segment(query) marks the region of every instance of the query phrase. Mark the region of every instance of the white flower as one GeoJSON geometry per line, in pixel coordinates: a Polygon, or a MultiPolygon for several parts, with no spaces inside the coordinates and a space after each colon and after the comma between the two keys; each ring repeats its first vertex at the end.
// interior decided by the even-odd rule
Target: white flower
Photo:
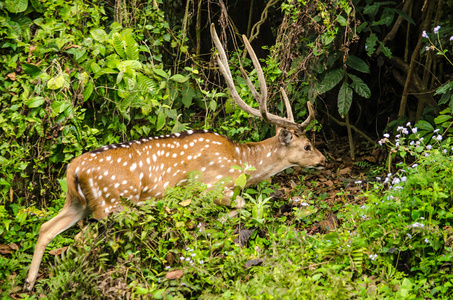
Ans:
{"type": "Polygon", "coordinates": [[[422,33],[422,37],[427,38],[429,38],[426,32],[427,31],[423,31],[422,33]]]}
{"type": "Polygon", "coordinates": [[[429,241],[428,238],[425,238],[424,242],[425,240],[425,244],[426,242],[428,245],[429,241]]]}
{"type": "Polygon", "coordinates": [[[408,122],[406,125],[408,128],[411,124],[411,122],[408,122]]]}
{"type": "Polygon", "coordinates": [[[415,133],[413,134],[417,133],[417,128],[415,127],[411,129],[412,133],[415,133]]]}
{"type": "Polygon", "coordinates": [[[370,253],[369,258],[374,261],[378,256],[377,254],[371,254],[370,253]]]}
{"type": "Polygon", "coordinates": [[[438,32],[441,27],[442,26],[436,26],[433,30],[433,31],[436,35],[438,32]]]}
{"type": "Polygon", "coordinates": [[[441,141],[442,139],[442,135],[438,135],[436,138],[436,140],[441,141]]]}
{"type": "Polygon", "coordinates": [[[452,41],[453,41],[453,36],[451,36],[449,40],[452,41]]]}
{"type": "Polygon", "coordinates": [[[416,168],[418,165],[419,164],[414,164],[413,163],[412,168],[416,168]]]}
{"type": "Polygon", "coordinates": [[[426,157],[429,157],[429,154],[428,153],[424,153],[425,158],[426,157]]]}
{"type": "Polygon", "coordinates": [[[397,129],[398,132],[403,130],[405,128],[402,126],[398,126],[397,129]]]}
{"type": "Polygon", "coordinates": [[[429,51],[430,49],[427,45],[425,48],[425,51],[429,51]]]}
{"type": "Polygon", "coordinates": [[[447,153],[447,149],[443,149],[442,153],[443,152],[445,155],[447,153]]]}
{"type": "Polygon", "coordinates": [[[303,203],[302,201],[301,206],[309,206],[309,204],[304,202],[303,203]]]}
{"type": "Polygon", "coordinates": [[[400,183],[400,179],[396,177],[395,177],[392,182],[393,185],[400,183]]]}
{"type": "Polygon", "coordinates": [[[363,182],[361,180],[357,180],[356,182],[355,180],[355,184],[361,184],[363,182]]]}
{"type": "Polygon", "coordinates": [[[432,132],[436,133],[440,131],[440,129],[436,129],[432,132]]]}
{"type": "Polygon", "coordinates": [[[433,149],[432,148],[432,145],[428,145],[425,147],[429,150],[433,149]]]}
{"type": "Polygon", "coordinates": [[[406,182],[407,181],[407,177],[405,176],[404,175],[401,179],[402,182],[406,182]]]}
{"type": "Polygon", "coordinates": [[[410,238],[412,238],[412,235],[409,233],[407,233],[407,236],[410,238]]]}
{"type": "Polygon", "coordinates": [[[387,133],[386,132],[383,136],[386,138],[389,138],[391,136],[387,133]]]}

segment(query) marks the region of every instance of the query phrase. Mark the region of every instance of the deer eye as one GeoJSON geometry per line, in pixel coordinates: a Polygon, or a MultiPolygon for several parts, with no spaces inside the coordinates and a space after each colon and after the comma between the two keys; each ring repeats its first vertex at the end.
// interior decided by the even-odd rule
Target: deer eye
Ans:
{"type": "Polygon", "coordinates": [[[310,151],[311,149],[311,145],[307,144],[309,145],[305,145],[304,148],[305,151],[310,151]]]}

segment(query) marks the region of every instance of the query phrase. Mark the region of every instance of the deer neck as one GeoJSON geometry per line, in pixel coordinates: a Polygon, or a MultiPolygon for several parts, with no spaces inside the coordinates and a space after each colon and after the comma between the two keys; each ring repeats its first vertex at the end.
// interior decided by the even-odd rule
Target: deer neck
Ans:
{"type": "Polygon", "coordinates": [[[276,136],[260,142],[237,144],[236,152],[238,152],[242,168],[246,162],[248,167],[252,167],[257,170],[246,172],[250,176],[247,182],[247,186],[256,184],[288,168],[292,166],[285,158],[286,148],[278,141],[278,137],[276,136]]]}

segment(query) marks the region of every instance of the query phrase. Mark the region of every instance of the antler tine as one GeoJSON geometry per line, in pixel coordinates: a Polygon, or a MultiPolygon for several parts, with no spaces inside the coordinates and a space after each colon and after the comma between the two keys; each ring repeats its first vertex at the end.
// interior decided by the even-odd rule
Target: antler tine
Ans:
{"type": "Polygon", "coordinates": [[[306,120],[299,125],[302,130],[303,130],[314,120],[315,116],[315,115],[312,104],[308,101],[307,100],[307,105],[309,113],[309,114],[306,120]]]}
{"type": "Polygon", "coordinates": [[[268,117],[267,104],[267,97],[268,99],[267,91],[267,87],[264,74],[261,67],[260,63],[250,43],[245,35],[243,35],[243,41],[251,59],[257,73],[260,89],[261,94],[257,101],[259,102],[259,106],[262,117],[264,118],[266,122],[270,122],[268,117]]]}
{"type": "Polygon", "coordinates": [[[292,122],[294,122],[294,119],[290,103],[286,93],[282,86],[280,89],[280,90],[282,94],[285,104],[287,112],[287,118],[292,122]]]}
{"type": "MultiPolygon", "coordinates": [[[[241,109],[250,114],[257,117],[262,117],[269,123],[276,126],[301,131],[306,127],[311,120],[312,113],[310,113],[309,118],[301,124],[295,123],[291,112],[287,119],[267,112],[267,88],[263,72],[258,60],[249,42],[245,36],[244,38],[244,42],[257,72],[260,88],[261,96],[256,90],[244,70],[241,67],[241,71],[253,95],[258,102],[260,109],[258,110],[249,106],[249,105],[242,100],[236,90],[226,54],[219,39],[215,29],[215,25],[211,23],[211,36],[218,52],[217,59],[220,70],[225,79],[227,85],[232,97],[241,109]]],[[[287,111],[288,113],[289,102],[284,101],[287,106],[287,111]]],[[[313,112],[312,108],[309,105],[309,111],[313,112]]]]}
{"type": "Polygon", "coordinates": [[[214,24],[211,24],[211,36],[214,42],[216,48],[218,52],[217,59],[220,71],[225,79],[227,85],[232,97],[239,106],[242,109],[246,112],[252,115],[258,117],[262,117],[258,110],[251,107],[244,102],[240,97],[235,88],[233,80],[230,69],[228,63],[228,59],[216,32],[214,24]]]}

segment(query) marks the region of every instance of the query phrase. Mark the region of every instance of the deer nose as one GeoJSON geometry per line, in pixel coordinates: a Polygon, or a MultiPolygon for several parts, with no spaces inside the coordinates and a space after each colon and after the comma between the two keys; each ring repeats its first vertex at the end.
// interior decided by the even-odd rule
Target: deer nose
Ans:
{"type": "Polygon", "coordinates": [[[326,167],[327,163],[327,161],[325,157],[324,157],[321,162],[320,162],[315,166],[321,168],[322,168],[326,167]]]}

